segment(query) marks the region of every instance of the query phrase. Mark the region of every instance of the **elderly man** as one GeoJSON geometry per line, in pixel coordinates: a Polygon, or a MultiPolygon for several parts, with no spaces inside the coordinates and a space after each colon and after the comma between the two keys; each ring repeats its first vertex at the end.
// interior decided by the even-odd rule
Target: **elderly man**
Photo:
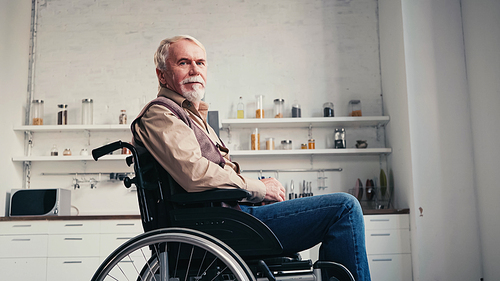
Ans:
{"type": "Polygon", "coordinates": [[[321,242],[320,260],[334,261],[344,264],[353,274],[356,280],[370,280],[365,247],[363,218],[360,206],[354,197],[344,193],[331,194],[285,201],[285,189],[277,179],[270,178],[259,180],[245,177],[240,174],[239,166],[231,161],[227,150],[212,128],[205,122],[209,106],[201,100],[204,96],[207,73],[206,51],[202,44],[192,36],[177,36],[162,41],[155,54],[156,72],[160,86],[158,98],[146,106],[134,123],[134,144],[144,146],[172,177],[188,192],[193,192],[216,188],[240,188],[249,191],[252,195],[248,202],[276,202],[259,206],[241,206],[242,211],[247,212],[258,218],[271,228],[282,244],[285,252],[294,253],[307,249],[321,242]]]}

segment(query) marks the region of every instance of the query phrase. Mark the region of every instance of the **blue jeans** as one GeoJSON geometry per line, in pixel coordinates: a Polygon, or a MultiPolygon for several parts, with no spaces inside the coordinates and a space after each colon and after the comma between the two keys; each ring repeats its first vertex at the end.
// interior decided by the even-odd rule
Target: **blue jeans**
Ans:
{"type": "Polygon", "coordinates": [[[357,199],[348,193],[335,193],[311,197],[300,198],[262,206],[241,206],[242,210],[256,217],[266,224],[275,234],[283,246],[285,253],[296,253],[310,248],[321,242],[319,260],[338,262],[346,266],[354,276],[355,280],[360,281],[371,280],[365,246],[365,234],[362,210],[357,199]]]}

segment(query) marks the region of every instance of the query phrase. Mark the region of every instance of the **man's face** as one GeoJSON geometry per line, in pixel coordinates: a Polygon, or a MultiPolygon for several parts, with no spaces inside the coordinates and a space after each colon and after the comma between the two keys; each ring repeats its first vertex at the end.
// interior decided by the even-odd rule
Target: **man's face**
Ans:
{"type": "Polygon", "coordinates": [[[207,71],[206,55],[203,49],[190,40],[183,39],[170,45],[169,50],[169,54],[166,60],[166,71],[157,70],[157,74],[160,82],[176,92],[182,95],[191,102],[199,102],[204,96],[207,71]]]}

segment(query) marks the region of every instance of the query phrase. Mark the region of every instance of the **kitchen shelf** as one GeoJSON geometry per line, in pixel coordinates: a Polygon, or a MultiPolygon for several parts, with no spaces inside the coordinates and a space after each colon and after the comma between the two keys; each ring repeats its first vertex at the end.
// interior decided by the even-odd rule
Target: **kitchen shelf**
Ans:
{"type": "Polygon", "coordinates": [[[91,131],[125,131],[130,130],[130,124],[117,124],[113,125],[109,124],[108,125],[103,125],[30,125],[20,126],[14,127],[14,131],[19,131],[42,132],[61,132],[82,131],[86,130],[91,131]]]}
{"type": "Polygon", "coordinates": [[[337,156],[346,155],[373,155],[390,154],[393,150],[390,148],[373,148],[359,149],[354,148],[350,149],[307,149],[285,150],[238,150],[230,151],[230,155],[232,156],[279,156],[288,155],[292,156],[303,155],[339,155],[337,156]]]}
{"type": "Polygon", "coordinates": [[[257,127],[262,128],[308,128],[309,126],[316,127],[377,127],[386,125],[390,120],[389,116],[372,116],[370,117],[324,117],[302,118],[269,118],[259,119],[255,118],[241,119],[222,119],[221,121],[223,129],[232,128],[253,128],[257,127]]]}
{"type": "MultiPolygon", "coordinates": [[[[73,156],[29,156],[13,157],[11,161],[18,162],[25,162],[29,161],[34,162],[51,162],[74,161],[94,161],[91,155],[77,155],[73,156]]],[[[124,161],[126,157],[131,155],[123,154],[116,155],[106,155],[99,159],[99,161],[114,160],[122,160],[124,161]]]]}

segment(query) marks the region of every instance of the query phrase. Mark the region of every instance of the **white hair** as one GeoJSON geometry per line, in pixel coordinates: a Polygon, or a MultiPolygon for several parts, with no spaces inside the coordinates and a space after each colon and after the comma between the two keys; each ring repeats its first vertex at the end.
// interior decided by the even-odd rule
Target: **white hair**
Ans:
{"type": "Polygon", "coordinates": [[[168,57],[169,52],[168,51],[171,44],[177,42],[181,40],[189,40],[193,42],[201,48],[202,48],[206,55],[206,51],[204,46],[198,40],[191,36],[187,35],[179,35],[181,36],[177,36],[170,38],[165,39],[161,41],[159,46],[154,56],[154,58],[155,64],[157,69],[162,70],[166,70],[166,60],[168,57]]]}

